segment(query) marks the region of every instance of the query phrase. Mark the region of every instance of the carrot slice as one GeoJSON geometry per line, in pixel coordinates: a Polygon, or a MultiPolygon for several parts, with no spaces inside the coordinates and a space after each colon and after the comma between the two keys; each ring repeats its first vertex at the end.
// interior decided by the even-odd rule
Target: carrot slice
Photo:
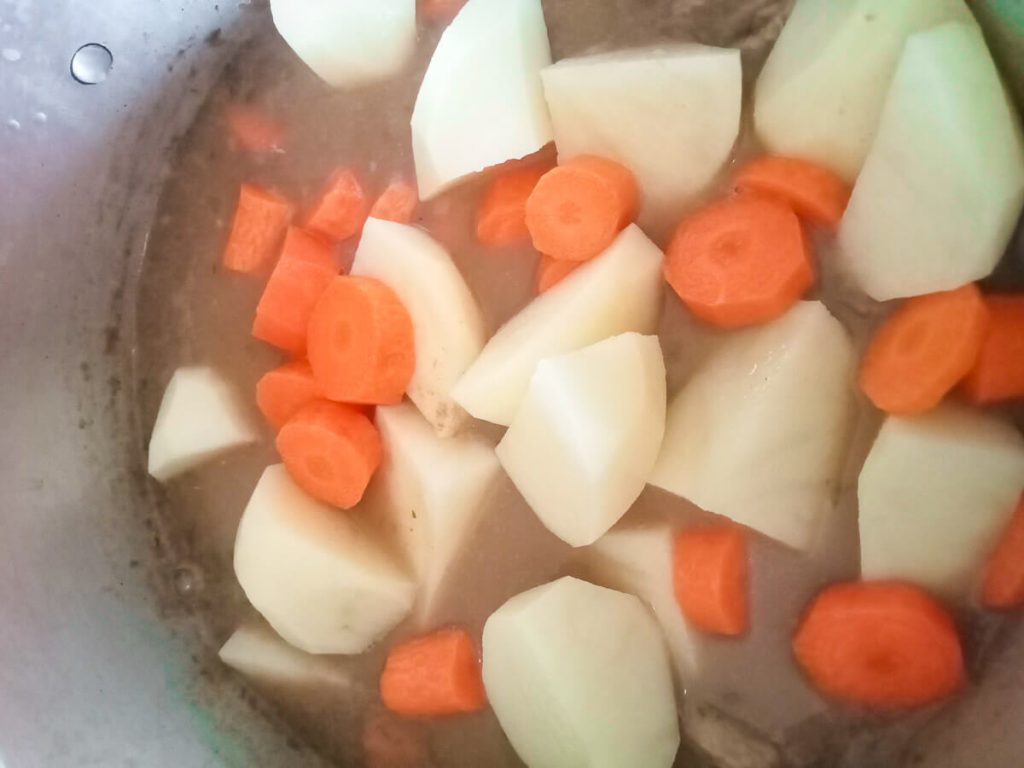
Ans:
{"type": "Polygon", "coordinates": [[[526,203],[543,175],[549,171],[549,166],[535,166],[515,167],[502,173],[492,180],[482,195],[477,213],[477,238],[482,244],[499,247],[511,245],[531,238],[526,221],[526,203]]]}
{"type": "Polygon", "coordinates": [[[419,203],[418,191],[415,186],[407,181],[398,180],[391,183],[374,203],[369,214],[372,218],[404,224],[409,224],[419,203]]]}
{"type": "Polygon", "coordinates": [[[1013,515],[986,567],[982,592],[982,604],[988,608],[1000,610],[1018,608],[1024,605],[1024,497],[1023,495],[1013,515]]]}
{"type": "Polygon", "coordinates": [[[307,222],[307,227],[337,241],[345,240],[360,232],[368,215],[369,205],[363,188],[356,174],[351,169],[340,169],[330,178],[326,190],[314,208],[307,222]]]}
{"type": "Polygon", "coordinates": [[[277,436],[276,447],[290,475],[299,487],[315,498],[343,509],[350,509],[361,500],[371,479],[381,462],[382,449],[379,433],[371,420],[357,408],[324,400],[318,400],[304,406],[283,426],[277,436]]]}
{"type": "Polygon", "coordinates": [[[231,104],[225,110],[225,120],[232,140],[242,150],[255,153],[263,153],[281,151],[284,144],[285,128],[283,123],[271,117],[256,107],[240,104],[231,104]]]}
{"type": "Polygon", "coordinates": [[[1024,398],[1024,296],[994,295],[986,298],[990,319],[977,359],[962,385],[962,392],[968,400],[977,404],[987,404],[1024,398]]]}
{"type": "Polygon", "coordinates": [[[388,655],[380,681],[380,691],[383,703],[391,711],[404,716],[430,717],[469,713],[481,710],[486,702],[479,661],[472,639],[464,629],[450,628],[394,646],[388,655]]]}
{"type": "Polygon", "coordinates": [[[729,636],[743,635],[748,629],[748,558],[746,538],[739,527],[730,525],[690,528],[676,535],[674,543],[673,560],[673,582],[676,601],[687,620],[704,631],[729,636]]]}
{"type": "Polygon", "coordinates": [[[542,294],[560,282],[579,267],[581,263],[555,259],[542,254],[538,265],[536,278],[538,294],[542,294]]]}
{"type": "Polygon", "coordinates": [[[242,184],[229,238],[224,252],[223,265],[228,270],[247,273],[255,272],[264,267],[271,260],[285,235],[294,214],[294,207],[282,197],[264,188],[250,184],[242,184]]]}
{"type": "Polygon", "coordinates": [[[810,162],[790,157],[767,155],[754,160],[741,169],[736,178],[736,187],[742,191],[758,192],[778,198],[792,207],[797,214],[824,228],[836,230],[847,206],[852,189],[843,179],[828,169],[810,162]]]}
{"type": "Polygon", "coordinates": [[[313,375],[312,369],[307,361],[300,360],[287,363],[266,373],[258,382],[256,388],[257,405],[269,424],[278,430],[306,404],[323,397],[313,375]]]}
{"type": "Polygon", "coordinates": [[[664,269],[667,280],[680,298],[697,317],[717,327],[734,328],[765,322],[783,314],[812,286],[815,277],[809,247],[796,214],[785,204],[763,196],[739,195],[713,203],[686,218],[677,229],[667,250],[664,269]]]}
{"type": "Polygon", "coordinates": [[[280,259],[272,273],[258,305],[252,330],[253,336],[295,355],[301,355],[305,349],[309,320],[317,300],[337,274],[333,251],[323,239],[298,228],[290,228],[280,259]]]}
{"type": "Polygon", "coordinates": [[[877,331],[864,357],[859,379],[861,389],[877,407],[889,413],[905,414],[920,413],[937,405],[971,369],[977,359],[988,325],[989,314],[980,291],[973,283],[955,290],[915,297],[906,301],[877,331]]]}
{"type": "Polygon", "coordinates": [[[585,261],[600,254],[635,217],[638,203],[638,188],[633,174],[619,163],[603,158],[585,155],[574,158],[544,174],[529,197],[526,207],[526,221],[534,246],[537,250],[554,258],[572,261],[585,261]]]}
{"type": "Polygon", "coordinates": [[[414,334],[410,316],[395,293],[384,283],[368,277],[343,276],[334,278],[317,302],[309,324],[308,335],[309,359],[317,381],[328,398],[348,403],[391,404],[400,402],[410,382],[415,366],[414,334]]]}
{"type": "Polygon", "coordinates": [[[955,692],[964,684],[963,656],[960,641],[952,618],[942,605],[922,590],[912,585],[894,582],[839,583],[823,590],[812,603],[794,637],[793,644],[796,659],[820,691],[849,703],[885,709],[917,707],[931,703],[955,692]]]}

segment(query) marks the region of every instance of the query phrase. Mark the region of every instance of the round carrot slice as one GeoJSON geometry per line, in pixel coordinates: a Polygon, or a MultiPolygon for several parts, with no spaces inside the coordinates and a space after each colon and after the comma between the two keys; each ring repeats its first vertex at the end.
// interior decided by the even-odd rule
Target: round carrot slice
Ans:
{"type": "Polygon", "coordinates": [[[362,498],[369,482],[380,463],[382,451],[379,434],[373,423],[358,408],[321,400],[306,405],[283,426],[278,435],[276,445],[285,465],[296,484],[313,497],[346,510],[355,506],[362,498]]]}
{"type": "Polygon", "coordinates": [[[851,192],[850,186],[840,177],[828,169],[807,161],[790,157],[768,155],[754,160],[741,169],[736,178],[736,186],[739,190],[757,192],[776,197],[790,205],[797,214],[824,228],[836,230],[847,206],[851,192]]]}
{"type": "Polygon", "coordinates": [[[543,254],[538,264],[536,279],[538,294],[542,294],[560,282],[579,267],[581,263],[554,259],[543,254]]]}
{"type": "Polygon", "coordinates": [[[965,683],[961,644],[952,618],[940,603],[915,586],[896,582],[840,583],[827,588],[814,599],[794,638],[793,647],[797,660],[813,682],[822,692],[849,703],[885,709],[908,708],[926,705],[953,693],[965,683]]]}
{"type": "Polygon", "coordinates": [[[321,397],[320,389],[314,378],[312,370],[307,361],[301,360],[287,363],[264,374],[257,383],[256,392],[257,405],[267,421],[274,428],[280,428],[305,405],[321,397]]]}
{"type": "Polygon", "coordinates": [[[877,331],[865,355],[859,378],[861,389],[877,407],[889,413],[906,414],[918,413],[931,409],[967,375],[977,359],[988,326],[989,314],[981,293],[975,285],[969,284],[956,290],[914,297],[905,302],[877,331]]]}
{"type": "Polygon", "coordinates": [[[526,204],[526,223],[535,249],[554,258],[572,261],[585,261],[598,255],[611,245],[618,233],[632,221],[636,214],[638,195],[637,185],[632,173],[620,164],[600,157],[584,155],[572,159],[546,173],[536,185],[526,204]]]}
{"type": "Polygon", "coordinates": [[[675,537],[673,557],[673,583],[676,600],[687,620],[704,631],[730,636],[742,635],[748,628],[748,558],[746,541],[742,529],[731,525],[690,528],[675,537]]]}
{"type": "Polygon", "coordinates": [[[735,328],[765,322],[783,314],[813,285],[814,273],[809,248],[797,216],[788,205],[766,197],[741,195],[713,203],[686,218],[677,229],[668,248],[664,267],[666,279],[681,299],[698,318],[721,328],[735,328]]]}
{"type": "Polygon", "coordinates": [[[410,316],[395,293],[385,284],[372,278],[351,276],[336,277],[318,299],[308,326],[308,355],[315,377],[326,397],[331,400],[371,405],[400,403],[410,381],[415,367],[414,335],[410,316]]]}

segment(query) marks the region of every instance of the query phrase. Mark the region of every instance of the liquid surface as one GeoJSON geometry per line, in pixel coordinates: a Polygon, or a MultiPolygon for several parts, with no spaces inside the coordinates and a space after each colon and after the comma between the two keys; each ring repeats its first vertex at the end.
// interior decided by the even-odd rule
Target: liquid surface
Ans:
{"type": "MultiPolygon", "coordinates": [[[[422,74],[441,29],[423,27],[416,60],[407,74],[385,84],[350,93],[332,92],[305,68],[275,35],[266,12],[260,30],[226,69],[172,166],[153,229],[139,291],[136,389],[144,429],[152,425],[164,386],[179,365],[208,364],[227,375],[239,393],[253,393],[257,379],[282,358],[252,338],[249,331],[263,279],[224,273],[218,264],[240,182],[263,183],[308,206],[334,167],[353,167],[379,192],[393,177],[413,175],[408,123],[422,74]],[[282,151],[258,157],[231,148],[224,122],[225,107],[238,102],[256,105],[289,126],[282,151]]],[[[803,606],[822,583],[857,573],[854,480],[879,420],[864,408],[841,491],[842,524],[828,533],[812,557],[798,556],[761,537],[752,536],[753,633],[740,641],[701,640],[708,671],[688,684],[685,729],[696,745],[684,746],[679,764],[697,765],[703,750],[718,754],[722,765],[836,765],[852,723],[834,714],[806,684],[790,660],[789,636],[803,606]],[[728,752],[738,750],[747,762],[728,762],[728,752]]],[[[360,657],[330,659],[333,683],[313,688],[279,688],[260,691],[311,747],[344,765],[363,765],[364,731],[390,745],[392,765],[520,766],[491,712],[425,726],[392,721],[381,713],[375,687],[387,645],[411,631],[401,626],[388,642],[360,657]]],[[[212,654],[241,622],[255,619],[230,568],[234,536],[243,508],[263,468],[276,460],[269,431],[262,447],[236,453],[168,485],[161,502],[171,539],[167,550],[178,563],[173,586],[200,612],[212,654]]],[[[551,0],[545,4],[554,58],[657,43],[690,41],[743,48],[746,85],[750,85],[784,19],[784,0],[551,0]]],[[[449,583],[438,623],[460,622],[478,637],[485,618],[508,597],[574,569],[570,549],[546,531],[505,478],[492,493],[479,531],[459,562],[456,579],[449,583]]],[[[536,256],[529,247],[484,250],[474,242],[472,221],[481,183],[476,179],[419,208],[417,222],[447,246],[478,299],[491,332],[531,300],[536,256]]],[[[669,294],[660,331],[673,392],[718,340],[715,334],[695,326],[669,294]]],[[[828,246],[822,242],[818,251],[823,277],[819,294],[861,345],[884,309],[852,297],[829,271],[828,246]]],[[[648,488],[631,514],[665,514],[683,522],[705,514],[674,497],[648,488]]],[[[757,150],[746,137],[737,150],[738,161],[757,150]]]]}

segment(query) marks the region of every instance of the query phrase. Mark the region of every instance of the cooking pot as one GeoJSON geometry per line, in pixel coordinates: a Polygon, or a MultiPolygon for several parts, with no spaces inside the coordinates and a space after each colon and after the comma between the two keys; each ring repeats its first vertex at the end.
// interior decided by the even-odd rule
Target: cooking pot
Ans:
{"type": "MultiPolygon", "coordinates": [[[[0,415],[0,487],[5,490],[0,526],[0,768],[111,766],[318,765],[322,760],[216,661],[217,636],[207,619],[218,593],[197,555],[197,535],[170,519],[162,492],[145,476],[144,447],[149,428],[137,403],[156,396],[137,350],[157,329],[138,303],[140,276],[148,271],[147,244],[163,183],[173,165],[176,144],[189,128],[212,88],[241,50],[268,31],[266,4],[231,0],[0,0],[0,415]]],[[[960,768],[1024,766],[1024,631],[1011,625],[983,642],[977,686],[937,713],[888,726],[889,739],[855,738],[825,760],[849,768],[907,765],[960,768]]],[[[787,3],[762,0],[593,0],[575,22],[559,9],[564,0],[546,0],[557,57],[562,24],[579,23],[594,40],[639,16],[665,36],[727,44],[714,30],[729,28],[743,42],[771,39],[781,26],[787,3]]],[[[1024,6],[1017,0],[976,0],[974,4],[1015,95],[1024,97],[1024,6]]],[[[998,279],[1013,281],[1024,272],[1024,248],[1018,236],[998,279]]],[[[747,56],[755,66],[765,47],[750,43],[747,56]]]]}

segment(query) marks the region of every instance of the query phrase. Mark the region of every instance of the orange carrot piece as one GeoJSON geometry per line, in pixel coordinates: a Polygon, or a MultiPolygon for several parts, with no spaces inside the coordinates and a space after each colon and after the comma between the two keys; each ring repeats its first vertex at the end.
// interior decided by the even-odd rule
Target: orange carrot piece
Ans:
{"type": "Polygon", "coordinates": [[[542,294],[560,282],[579,267],[581,263],[554,259],[542,254],[537,269],[536,281],[538,294],[542,294]]]}
{"type": "Polygon", "coordinates": [[[426,19],[432,21],[449,21],[454,18],[465,4],[467,0],[419,0],[418,5],[418,9],[421,16],[426,19]]]}
{"type": "Polygon", "coordinates": [[[283,123],[273,118],[255,106],[239,104],[230,104],[225,111],[225,119],[231,139],[242,150],[255,153],[264,153],[282,151],[286,131],[283,123]]]}
{"type": "Polygon", "coordinates": [[[585,261],[600,254],[635,217],[638,203],[638,188],[633,174],[619,163],[603,158],[585,155],[572,159],[546,173],[536,185],[526,204],[526,221],[534,246],[537,250],[554,258],[572,261],[585,261]]]}
{"type": "Polygon", "coordinates": [[[690,623],[707,632],[729,636],[737,636],[746,633],[749,624],[748,591],[748,555],[745,535],[739,527],[732,524],[692,528],[681,532],[675,536],[673,555],[673,583],[676,600],[683,614],[690,623]]]}
{"type": "Polygon", "coordinates": [[[340,169],[330,179],[325,192],[311,213],[306,226],[311,229],[337,241],[345,240],[360,232],[368,215],[369,205],[363,188],[356,174],[351,169],[340,169]]]}
{"type": "Polygon", "coordinates": [[[306,405],[322,396],[309,363],[304,360],[296,360],[285,364],[266,373],[258,382],[256,388],[257,405],[269,424],[276,429],[280,429],[287,421],[306,405]]]}
{"type": "Polygon", "coordinates": [[[833,231],[837,229],[850,198],[851,188],[843,179],[828,169],[810,162],[790,157],[766,155],[751,162],[741,169],[736,178],[736,188],[742,191],[762,193],[779,199],[791,206],[797,214],[822,227],[833,231]]]}
{"type": "Polygon", "coordinates": [[[391,711],[404,716],[423,717],[452,715],[479,711],[485,706],[486,700],[478,658],[474,643],[466,631],[458,628],[450,628],[394,646],[388,655],[380,681],[380,691],[383,704],[391,711]]]}
{"type": "Polygon", "coordinates": [[[418,189],[408,181],[398,180],[390,184],[374,203],[369,214],[372,218],[404,224],[409,224],[419,203],[418,189]]]}
{"type": "Polygon", "coordinates": [[[289,230],[281,256],[271,275],[257,308],[252,330],[253,336],[295,355],[301,355],[305,349],[309,320],[317,300],[337,274],[334,255],[330,247],[322,238],[295,227],[289,230]]]}
{"type": "Polygon", "coordinates": [[[549,166],[514,167],[497,175],[488,185],[481,198],[477,213],[476,233],[480,243],[490,246],[502,247],[529,240],[530,234],[526,221],[526,203],[543,175],[550,170],[549,166]]]}
{"type": "Polygon", "coordinates": [[[895,582],[854,582],[833,585],[822,591],[813,601],[794,636],[793,647],[796,659],[820,691],[848,703],[884,709],[899,709],[926,705],[952,694],[962,686],[965,678],[961,645],[953,619],[940,603],[916,586],[895,582]]]}
{"type": "Polygon", "coordinates": [[[977,404],[987,404],[1024,398],[1024,295],[993,295],[985,298],[990,317],[988,328],[975,363],[962,384],[961,391],[968,400],[977,404]]]}
{"type": "Polygon", "coordinates": [[[314,374],[327,398],[343,402],[382,405],[400,402],[410,382],[415,366],[414,334],[410,316],[395,293],[384,283],[368,277],[343,276],[334,278],[317,302],[308,327],[308,353],[314,374]]]}
{"type": "Polygon", "coordinates": [[[989,559],[986,567],[982,591],[982,604],[989,609],[1004,610],[1024,607],[1024,495],[1020,501],[1010,522],[1004,531],[995,550],[989,559]]]}
{"type": "Polygon", "coordinates": [[[258,271],[269,263],[283,239],[294,214],[294,207],[282,197],[264,188],[250,184],[242,184],[231,230],[223,257],[223,265],[228,270],[246,273],[258,271]]]}
{"type": "Polygon", "coordinates": [[[785,313],[813,284],[815,276],[809,247],[797,216],[787,205],[767,197],[740,195],[712,203],[688,217],[678,227],[667,249],[664,269],[667,281],[694,315],[712,325],[723,328],[738,328],[768,321],[785,313]]]}
{"type": "Polygon", "coordinates": [[[370,481],[380,464],[382,453],[380,436],[372,421],[357,408],[324,400],[317,400],[301,408],[281,429],[277,436],[276,447],[289,473],[298,486],[315,498],[343,509],[350,509],[361,500],[370,481]]]}
{"type": "Polygon", "coordinates": [[[989,314],[980,291],[973,283],[955,290],[919,296],[907,300],[877,331],[864,357],[859,378],[860,388],[878,408],[889,413],[910,414],[923,412],[937,405],[971,369],[978,357],[988,324],[989,314]]]}

